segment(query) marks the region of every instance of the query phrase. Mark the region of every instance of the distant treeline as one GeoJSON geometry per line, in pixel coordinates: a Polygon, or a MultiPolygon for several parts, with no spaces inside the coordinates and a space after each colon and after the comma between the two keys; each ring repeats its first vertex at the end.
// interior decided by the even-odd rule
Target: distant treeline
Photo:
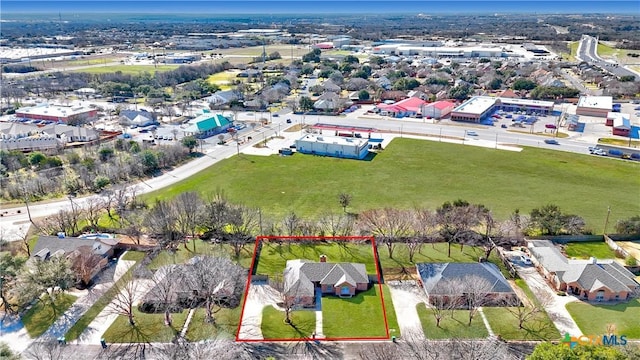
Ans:
{"type": "Polygon", "coordinates": [[[39,71],[43,70],[39,68],[34,66],[19,64],[12,64],[8,65],[4,65],[1,70],[5,73],[26,73],[39,71]]]}

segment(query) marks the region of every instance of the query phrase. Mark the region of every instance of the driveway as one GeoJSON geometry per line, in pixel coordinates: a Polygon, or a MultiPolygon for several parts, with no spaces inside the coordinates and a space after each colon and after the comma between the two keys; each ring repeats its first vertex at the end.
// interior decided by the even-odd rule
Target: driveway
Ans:
{"type": "Polygon", "coordinates": [[[264,339],[261,330],[262,314],[263,308],[266,306],[276,305],[280,300],[280,293],[272,287],[268,285],[251,284],[247,293],[240,329],[238,336],[238,340],[259,340],[264,339]]]}
{"type": "Polygon", "coordinates": [[[579,300],[572,296],[558,296],[556,293],[533,266],[522,266],[518,264],[514,264],[519,275],[528,285],[531,290],[539,300],[547,296],[551,297],[552,301],[545,309],[553,322],[562,335],[568,332],[572,336],[582,335],[581,331],[565,307],[567,303],[579,300]]]}
{"type": "MultiPolygon", "coordinates": [[[[410,334],[421,339],[426,338],[416,309],[417,304],[425,302],[422,294],[423,290],[417,285],[415,281],[405,281],[399,282],[395,281],[386,282],[389,288],[394,306],[401,336],[410,334]]],[[[390,329],[390,335],[394,335],[394,329],[390,329]]]]}

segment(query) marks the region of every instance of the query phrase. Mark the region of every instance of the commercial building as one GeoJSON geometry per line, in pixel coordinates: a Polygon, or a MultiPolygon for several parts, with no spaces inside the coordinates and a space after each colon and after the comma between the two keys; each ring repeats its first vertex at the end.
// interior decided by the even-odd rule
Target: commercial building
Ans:
{"type": "Polygon", "coordinates": [[[500,97],[474,96],[451,111],[451,119],[455,121],[462,121],[480,123],[498,110],[509,111],[523,111],[530,113],[543,115],[552,114],[554,102],[546,101],[500,97]]]}
{"type": "Polygon", "coordinates": [[[507,57],[510,53],[499,47],[483,47],[479,46],[469,47],[416,46],[416,45],[404,43],[399,43],[395,44],[385,44],[372,47],[372,53],[378,55],[419,56],[424,56],[436,58],[476,58],[507,57]]]}
{"type": "Polygon", "coordinates": [[[198,138],[203,138],[208,137],[225,132],[232,126],[232,121],[221,114],[211,114],[208,109],[204,109],[202,114],[193,119],[188,122],[189,125],[183,130],[185,136],[194,136],[198,138]]]}
{"type": "Polygon", "coordinates": [[[422,116],[428,118],[439,119],[443,118],[447,116],[451,113],[454,108],[455,104],[453,102],[445,101],[438,101],[422,105],[422,116]]]}
{"type": "Polygon", "coordinates": [[[308,134],[295,141],[297,152],[305,154],[355,159],[364,159],[368,153],[368,140],[361,138],[342,137],[336,136],[328,136],[312,134],[308,134]]]}
{"type": "Polygon", "coordinates": [[[576,112],[577,115],[581,115],[599,117],[606,118],[609,112],[611,112],[613,108],[613,101],[611,96],[581,96],[578,102],[576,112]]]}
{"type": "Polygon", "coordinates": [[[18,122],[0,122],[0,150],[11,151],[15,150],[24,152],[37,151],[47,151],[56,149],[76,143],[92,142],[98,139],[99,135],[97,131],[90,128],[63,125],[59,124],[52,124],[41,126],[30,124],[25,124],[18,122]]]}
{"type": "Polygon", "coordinates": [[[49,105],[48,103],[43,103],[38,105],[30,107],[24,107],[16,110],[15,116],[19,118],[23,118],[35,120],[43,120],[61,122],[67,123],[76,121],[81,122],[91,121],[97,117],[97,110],[89,107],[77,106],[49,105]]]}

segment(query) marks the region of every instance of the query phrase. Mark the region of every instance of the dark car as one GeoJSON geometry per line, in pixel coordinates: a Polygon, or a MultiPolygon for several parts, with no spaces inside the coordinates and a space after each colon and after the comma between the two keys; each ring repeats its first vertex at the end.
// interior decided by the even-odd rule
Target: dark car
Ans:
{"type": "Polygon", "coordinates": [[[286,122],[287,123],[291,123],[292,122],[291,119],[287,119],[286,122]]]}
{"type": "Polygon", "coordinates": [[[557,140],[553,139],[547,139],[543,141],[547,144],[559,145],[559,142],[557,140]]]}

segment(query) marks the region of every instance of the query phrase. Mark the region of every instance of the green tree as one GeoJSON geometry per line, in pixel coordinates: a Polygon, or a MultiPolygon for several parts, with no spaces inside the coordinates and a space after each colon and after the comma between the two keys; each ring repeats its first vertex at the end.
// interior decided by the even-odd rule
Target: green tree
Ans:
{"type": "Polygon", "coordinates": [[[99,192],[110,184],[110,180],[106,176],[98,175],[94,180],[94,191],[99,192]]]}
{"type": "Polygon", "coordinates": [[[555,345],[548,342],[544,342],[536,346],[533,353],[526,360],[584,360],[588,359],[607,360],[625,360],[629,359],[621,350],[616,347],[610,346],[582,345],[578,345],[572,348],[564,344],[559,344],[555,345]]]}
{"type": "Polygon", "coordinates": [[[303,54],[302,61],[305,62],[312,62],[319,63],[320,61],[321,50],[319,49],[313,49],[312,51],[304,55],[303,54]]]}
{"type": "Polygon", "coordinates": [[[34,166],[39,166],[45,162],[46,160],[46,156],[40,152],[34,152],[29,155],[29,164],[30,164],[34,166]]]}
{"type": "Polygon", "coordinates": [[[473,92],[473,88],[469,85],[464,84],[466,85],[462,85],[454,87],[449,91],[449,96],[452,98],[459,100],[464,100],[468,98],[472,93],[473,92]]]}
{"type": "Polygon", "coordinates": [[[106,146],[101,148],[100,148],[98,152],[100,160],[103,162],[108,161],[114,154],[114,150],[112,147],[106,146]]]}
{"type": "Polygon", "coordinates": [[[495,90],[500,89],[500,88],[502,84],[502,79],[498,78],[494,78],[489,84],[489,88],[493,90],[495,90]]]}
{"type": "Polygon", "coordinates": [[[158,156],[154,151],[150,150],[145,150],[141,152],[140,157],[141,164],[143,165],[145,173],[152,173],[157,170],[158,170],[159,166],[158,156]]]}
{"type": "Polygon", "coordinates": [[[312,110],[314,102],[308,97],[304,96],[300,98],[299,103],[300,108],[304,111],[312,110]]]}
{"type": "Polygon", "coordinates": [[[352,55],[348,55],[344,57],[343,62],[351,64],[357,64],[359,63],[359,59],[356,57],[352,55]]]}
{"type": "Polygon", "coordinates": [[[560,208],[554,204],[549,204],[538,208],[532,209],[530,213],[529,232],[530,234],[538,232],[542,235],[579,234],[583,232],[585,224],[583,219],[577,215],[563,214],[560,208]]]}
{"type": "Polygon", "coordinates": [[[361,90],[358,94],[358,99],[362,101],[365,101],[370,99],[370,95],[368,91],[366,90],[361,90]]]}
{"type": "Polygon", "coordinates": [[[15,282],[26,260],[24,257],[14,256],[8,252],[4,252],[0,254],[0,300],[4,306],[6,313],[11,313],[15,310],[9,301],[8,294],[15,285],[15,282]]]}
{"type": "Polygon", "coordinates": [[[192,153],[193,149],[197,146],[197,139],[193,136],[185,136],[182,140],[182,145],[189,149],[189,153],[192,153]]]}
{"type": "Polygon", "coordinates": [[[537,85],[534,81],[527,79],[522,78],[514,81],[512,88],[515,90],[530,90],[534,89],[537,85]]]}

